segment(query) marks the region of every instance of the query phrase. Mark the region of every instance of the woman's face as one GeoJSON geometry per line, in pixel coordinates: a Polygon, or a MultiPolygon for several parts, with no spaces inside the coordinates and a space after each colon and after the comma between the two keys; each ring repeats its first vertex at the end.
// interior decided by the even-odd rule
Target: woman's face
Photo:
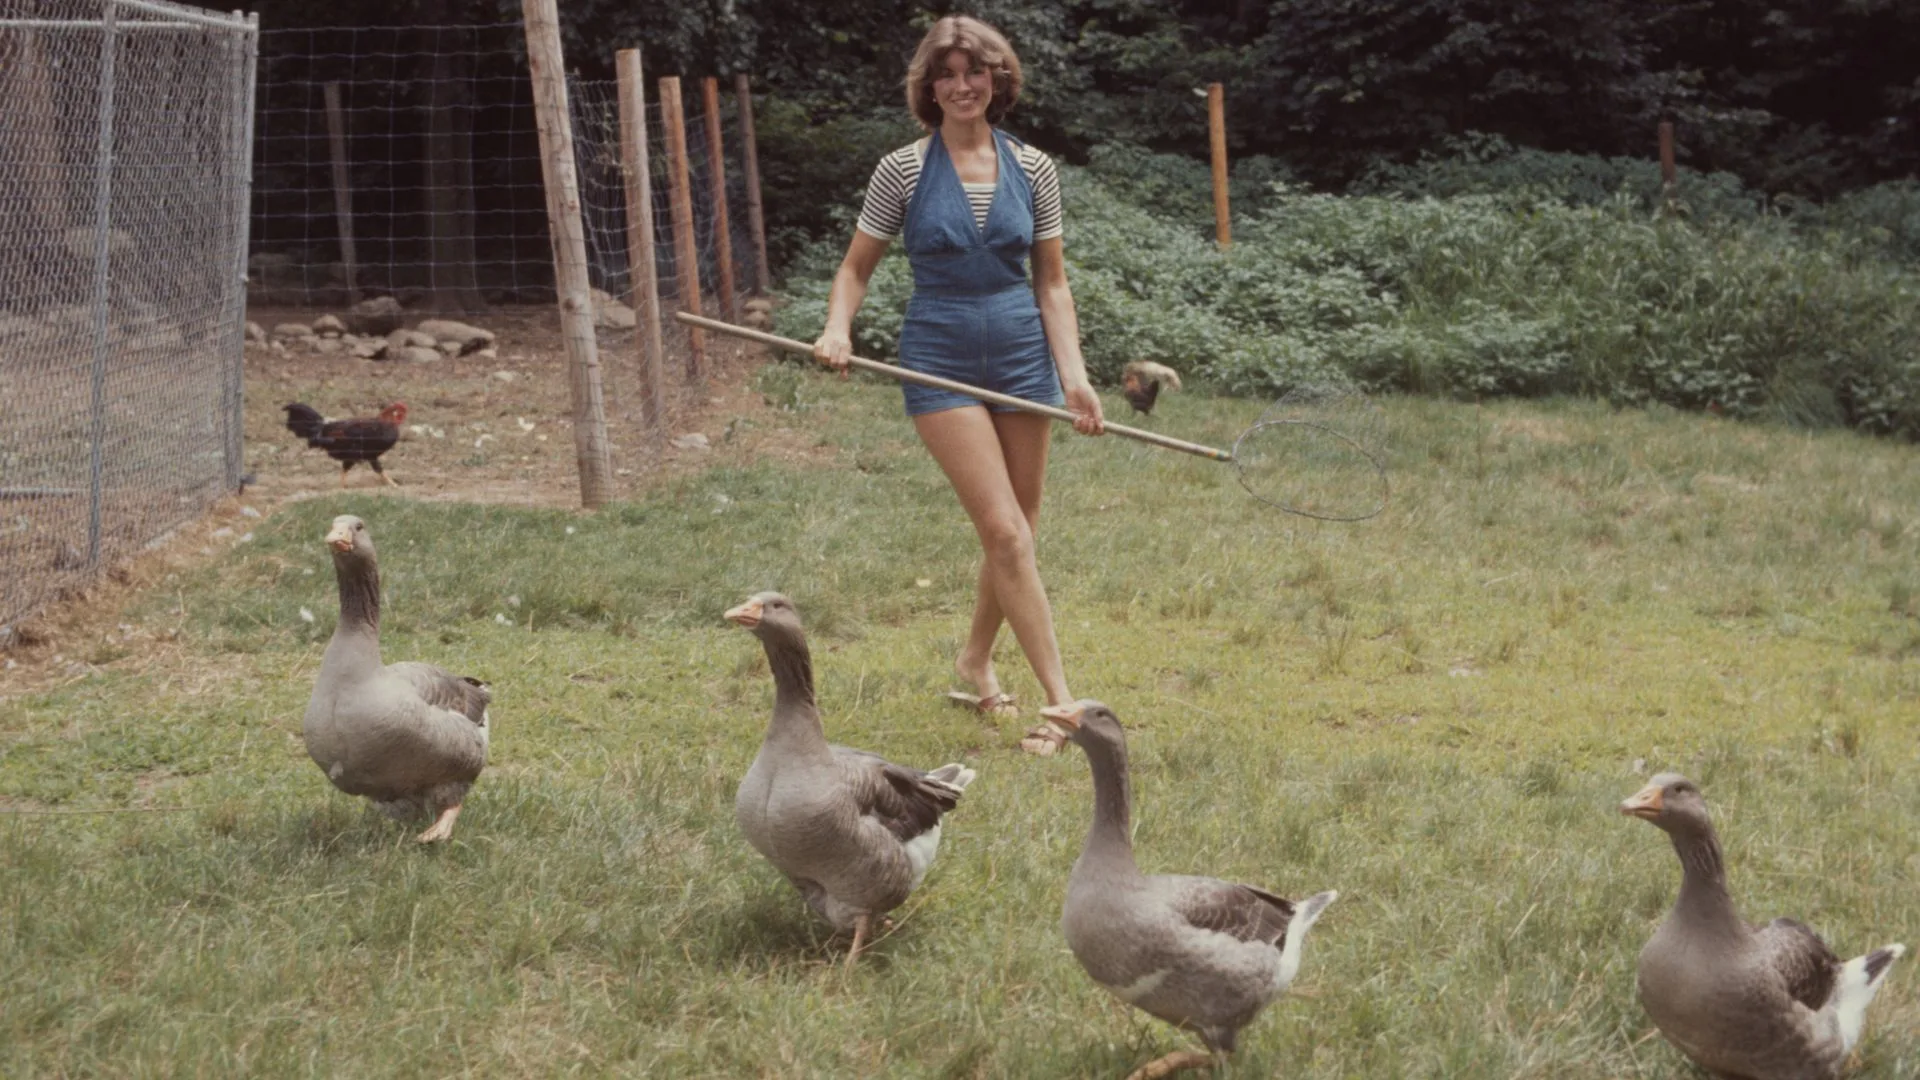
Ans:
{"type": "Polygon", "coordinates": [[[982,118],[992,99],[993,84],[992,73],[969,54],[958,49],[947,52],[933,81],[934,102],[942,109],[944,119],[969,121],[982,118]]]}

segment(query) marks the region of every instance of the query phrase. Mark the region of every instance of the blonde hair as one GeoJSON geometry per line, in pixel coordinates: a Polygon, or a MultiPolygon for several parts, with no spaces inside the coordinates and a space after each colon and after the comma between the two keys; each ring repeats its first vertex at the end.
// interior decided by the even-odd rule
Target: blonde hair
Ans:
{"type": "Polygon", "coordinates": [[[943,121],[943,111],[934,99],[933,82],[944,70],[949,52],[960,51],[992,73],[992,98],[986,110],[986,121],[997,125],[1015,103],[1022,85],[1022,75],[1018,59],[1006,38],[990,25],[966,15],[953,15],[938,19],[924,37],[911,60],[906,80],[906,93],[910,110],[923,126],[930,130],[937,129],[943,121]]]}

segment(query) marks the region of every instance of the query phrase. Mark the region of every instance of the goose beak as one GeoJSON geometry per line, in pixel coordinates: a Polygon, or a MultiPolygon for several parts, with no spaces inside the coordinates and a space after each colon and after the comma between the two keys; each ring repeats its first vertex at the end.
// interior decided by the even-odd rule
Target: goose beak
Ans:
{"type": "Polygon", "coordinates": [[[1077,731],[1081,725],[1082,703],[1077,702],[1069,704],[1045,707],[1039,711],[1042,718],[1067,729],[1077,731]]]}
{"type": "Polygon", "coordinates": [[[333,550],[340,553],[346,553],[352,551],[354,544],[351,532],[348,528],[335,525],[328,533],[326,537],[326,543],[333,550]]]}
{"type": "Polygon", "coordinates": [[[741,604],[725,612],[724,618],[744,628],[753,629],[761,622],[763,611],[762,602],[756,598],[751,598],[741,604]]]}
{"type": "Polygon", "coordinates": [[[1663,788],[1653,785],[1649,785],[1622,803],[1619,808],[1621,813],[1651,821],[1659,817],[1663,811],[1663,788]]]}

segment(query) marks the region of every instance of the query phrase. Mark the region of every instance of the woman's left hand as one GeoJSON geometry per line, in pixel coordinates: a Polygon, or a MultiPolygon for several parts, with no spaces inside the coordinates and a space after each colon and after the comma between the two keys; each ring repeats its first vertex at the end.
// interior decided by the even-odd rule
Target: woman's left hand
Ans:
{"type": "Polygon", "coordinates": [[[1064,387],[1067,409],[1075,414],[1074,429],[1084,435],[1100,435],[1104,433],[1104,419],[1101,401],[1089,382],[1079,381],[1064,387]]]}

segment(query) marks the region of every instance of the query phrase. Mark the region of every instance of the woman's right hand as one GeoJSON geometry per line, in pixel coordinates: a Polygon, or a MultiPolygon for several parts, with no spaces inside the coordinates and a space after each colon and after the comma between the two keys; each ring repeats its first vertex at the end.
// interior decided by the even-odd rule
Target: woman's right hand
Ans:
{"type": "Polygon", "coordinates": [[[852,353],[849,335],[845,332],[829,328],[815,342],[813,348],[813,356],[821,364],[844,375],[849,373],[852,353]]]}

